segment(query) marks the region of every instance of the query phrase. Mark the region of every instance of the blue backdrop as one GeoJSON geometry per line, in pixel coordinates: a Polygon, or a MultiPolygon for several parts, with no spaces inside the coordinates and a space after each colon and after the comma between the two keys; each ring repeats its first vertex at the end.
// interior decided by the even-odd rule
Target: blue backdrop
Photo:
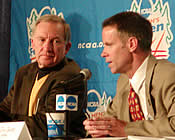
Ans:
{"type": "Polygon", "coordinates": [[[148,19],[149,19],[153,26],[153,31],[154,33],[152,47],[152,54],[158,58],[163,58],[171,60],[169,61],[175,62],[174,47],[175,41],[174,43],[173,37],[175,33],[175,12],[173,8],[175,1],[171,0],[124,0],[122,1],[112,0],[46,0],[16,0],[12,1],[11,36],[10,63],[10,70],[9,89],[13,82],[16,70],[20,67],[31,62],[34,58],[34,53],[30,46],[31,44],[30,40],[31,36],[31,27],[38,17],[46,13],[50,13],[62,16],[71,26],[72,38],[71,37],[72,47],[67,56],[72,58],[83,68],[87,68],[91,70],[92,76],[88,83],[88,106],[87,111],[91,114],[101,115],[99,114],[106,109],[107,104],[111,101],[115,94],[117,79],[119,75],[113,75],[104,60],[100,55],[103,49],[103,45],[101,35],[101,24],[103,20],[119,12],[129,10],[139,12],[148,19]]]}

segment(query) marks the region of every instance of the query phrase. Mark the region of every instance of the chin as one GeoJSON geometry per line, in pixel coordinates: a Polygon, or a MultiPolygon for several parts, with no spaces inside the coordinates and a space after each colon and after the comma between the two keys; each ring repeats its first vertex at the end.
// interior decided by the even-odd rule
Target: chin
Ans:
{"type": "Polygon", "coordinates": [[[117,72],[116,70],[112,70],[111,68],[111,73],[114,74],[118,73],[117,72]]]}
{"type": "Polygon", "coordinates": [[[40,64],[40,66],[38,67],[43,68],[47,68],[55,66],[55,64],[51,63],[53,64],[49,63],[48,64],[44,63],[46,64],[40,64]]]}
{"type": "Polygon", "coordinates": [[[112,72],[114,75],[115,72],[111,70],[111,74],[112,72]]]}

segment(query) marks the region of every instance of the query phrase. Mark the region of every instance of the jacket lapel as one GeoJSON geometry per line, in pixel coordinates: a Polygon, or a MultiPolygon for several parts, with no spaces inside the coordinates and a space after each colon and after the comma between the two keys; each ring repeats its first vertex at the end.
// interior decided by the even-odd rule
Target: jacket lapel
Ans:
{"type": "Polygon", "coordinates": [[[129,81],[128,76],[127,76],[124,74],[121,75],[122,79],[121,77],[122,81],[119,83],[121,83],[119,87],[120,87],[117,92],[118,92],[117,95],[118,93],[121,97],[118,98],[120,103],[119,104],[121,105],[120,109],[121,107],[121,111],[119,112],[123,112],[119,114],[120,118],[120,119],[125,120],[129,121],[128,122],[130,121],[129,106],[128,102],[129,88],[129,81]],[[123,93],[121,96],[120,93],[123,93]]]}
{"type": "MultiPolygon", "coordinates": [[[[33,67],[29,69],[28,70],[25,74],[26,75],[20,75],[23,77],[21,78],[23,82],[24,81],[22,84],[22,89],[19,91],[25,93],[23,94],[18,95],[20,94],[15,95],[19,97],[17,97],[15,98],[16,102],[15,100],[15,105],[12,106],[12,113],[16,114],[17,113],[22,115],[26,115],[28,111],[28,107],[29,103],[30,95],[35,79],[36,74],[37,72],[37,68],[36,70],[35,66],[31,66],[33,67]]],[[[17,90],[16,92],[18,92],[17,90]]]]}
{"type": "Polygon", "coordinates": [[[49,73],[48,77],[44,83],[41,87],[39,91],[38,92],[38,98],[42,98],[42,97],[47,95],[45,94],[50,94],[48,92],[50,91],[49,86],[51,86],[50,81],[53,81],[53,78],[56,78],[55,75],[56,72],[57,74],[57,81],[59,78],[58,77],[58,73],[57,72],[59,71],[60,76],[64,75],[64,78],[65,77],[67,76],[65,75],[64,74],[64,71],[61,72],[61,68],[62,70],[67,63],[68,65],[68,61],[65,57],[62,62],[57,68],[57,69],[49,73]]]}
{"type": "Polygon", "coordinates": [[[155,66],[156,66],[157,61],[155,57],[151,55],[150,56],[148,62],[146,76],[145,88],[146,92],[145,90],[146,94],[146,100],[148,111],[148,115],[151,115],[154,119],[155,114],[154,113],[153,105],[151,99],[151,86],[152,78],[155,66]]]}
{"type": "Polygon", "coordinates": [[[124,92],[122,99],[123,97],[123,106],[124,110],[125,110],[127,111],[123,113],[126,115],[123,116],[124,120],[130,121],[130,117],[129,108],[128,100],[129,90],[128,91],[129,87],[129,84],[125,86],[128,88],[126,88],[125,93],[124,92]]]}

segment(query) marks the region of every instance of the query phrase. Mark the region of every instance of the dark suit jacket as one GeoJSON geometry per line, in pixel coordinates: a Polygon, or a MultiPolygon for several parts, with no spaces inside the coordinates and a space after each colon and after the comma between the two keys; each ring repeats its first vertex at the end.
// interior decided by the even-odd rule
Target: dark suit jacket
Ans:
{"type": "MultiPolygon", "coordinates": [[[[15,121],[24,120],[26,123],[33,138],[34,137],[38,137],[47,138],[47,125],[45,113],[48,112],[54,112],[56,107],[56,103],[55,95],[61,93],[65,94],[65,88],[62,86],[60,86],[60,81],[65,81],[71,78],[76,75],[80,72],[80,68],[73,60],[65,58],[63,62],[61,62],[59,66],[49,74],[48,78],[40,89],[38,93],[38,98],[40,99],[36,115],[34,115],[31,117],[28,116],[28,108],[31,91],[34,83],[36,75],[38,71],[37,67],[37,63],[28,64],[20,68],[16,73],[14,83],[12,87],[9,92],[8,96],[0,103],[0,121],[15,121]]],[[[80,79],[76,82],[71,84],[70,87],[72,91],[79,95],[78,97],[79,101],[78,106],[78,111],[72,112],[69,113],[69,119],[70,133],[82,137],[86,135],[84,129],[82,122],[86,119],[83,111],[86,107],[86,83],[80,79]]]]}
{"type": "Polygon", "coordinates": [[[146,81],[145,85],[146,91],[146,100],[147,104],[148,112],[152,117],[153,115],[154,120],[147,120],[135,122],[131,122],[129,112],[128,98],[129,90],[129,80],[127,76],[123,74],[122,74],[118,80],[117,85],[117,93],[109,107],[107,111],[107,115],[113,116],[117,117],[117,118],[128,122],[127,126],[126,126],[125,130],[128,135],[132,135],[153,136],[165,136],[174,135],[175,137],[175,64],[171,63],[166,60],[157,60],[152,56],[150,56],[147,67],[146,76],[146,81]]]}

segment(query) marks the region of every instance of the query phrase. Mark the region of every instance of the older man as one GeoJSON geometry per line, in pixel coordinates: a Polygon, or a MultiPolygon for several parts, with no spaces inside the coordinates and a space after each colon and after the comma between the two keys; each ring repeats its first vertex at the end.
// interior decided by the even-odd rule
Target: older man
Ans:
{"type": "MultiPolygon", "coordinates": [[[[65,21],[65,20],[55,15],[44,15],[39,18],[33,28],[32,34],[32,38],[31,42],[36,56],[36,62],[26,65],[20,68],[16,73],[14,83],[12,87],[9,92],[8,96],[0,103],[0,117],[1,121],[17,121],[21,120],[25,121],[33,138],[39,137],[40,138],[47,138],[47,125],[45,112],[46,113],[50,111],[54,112],[56,107],[55,102],[55,96],[60,93],[64,93],[64,89],[58,86],[61,81],[65,81],[70,79],[76,75],[80,72],[80,68],[74,60],[65,57],[71,47],[70,36],[70,29],[69,25],[65,21]]],[[[85,81],[81,80],[77,82],[80,90],[76,91],[79,96],[79,100],[78,111],[70,112],[69,116],[69,135],[73,135],[83,137],[85,133],[82,123],[85,118],[83,111],[86,106],[86,97],[84,93],[86,91],[84,83],[85,81]]]]}

